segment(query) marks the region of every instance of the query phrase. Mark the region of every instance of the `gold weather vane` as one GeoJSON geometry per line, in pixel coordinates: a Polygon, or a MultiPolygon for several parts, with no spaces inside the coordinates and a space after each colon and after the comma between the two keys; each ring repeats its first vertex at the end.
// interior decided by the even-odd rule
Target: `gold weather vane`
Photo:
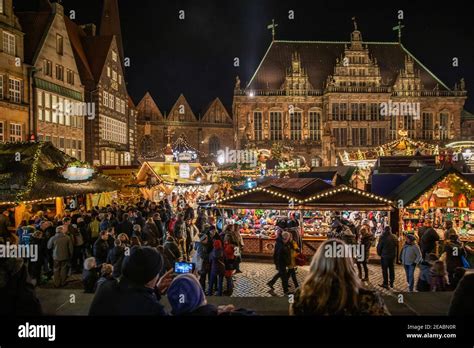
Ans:
{"type": "Polygon", "coordinates": [[[272,19],[272,24],[268,25],[267,28],[267,29],[271,29],[272,31],[272,41],[274,41],[275,40],[276,28],[278,25],[279,24],[276,24],[274,19],[272,19]]]}
{"type": "Polygon", "coordinates": [[[401,24],[401,21],[398,21],[398,25],[392,28],[392,30],[397,31],[398,31],[398,40],[400,44],[401,42],[402,30],[405,26],[401,24]]]}

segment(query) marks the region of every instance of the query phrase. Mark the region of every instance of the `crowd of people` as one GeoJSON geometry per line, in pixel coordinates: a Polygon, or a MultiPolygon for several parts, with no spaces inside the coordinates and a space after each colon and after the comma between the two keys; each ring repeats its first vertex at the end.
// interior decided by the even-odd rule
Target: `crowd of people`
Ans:
{"type": "MultiPolygon", "coordinates": [[[[217,218],[203,209],[195,209],[182,195],[175,199],[156,202],[140,199],[136,204],[128,206],[113,203],[107,207],[88,210],[83,206],[62,216],[51,217],[41,211],[27,214],[14,236],[2,232],[3,241],[15,240],[21,244],[36,245],[39,251],[37,260],[10,259],[0,261],[0,298],[15,298],[22,304],[7,303],[2,310],[32,314],[42,308],[33,294],[34,286],[52,279],[54,287],[64,287],[71,273],[81,273],[84,292],[95,294],[90,309],[90,315],[254,315],[253,310],[237,309],[231,305],[218,307],[207,303],[207,296],[233,295],[235,273],[240,272],[241,255],[244,244],[237,224],[220,224],[217,218]],[[195,265],[194,272],[178,275],[174,272],[176,262],[189,262],[195,265]],[[160,300],[165,293],[172,308],[171,313],[166,312],[160,300]]],[[[458,297],[465,297],[472,285],[472,274],[464,275],[466,254],[473,251],[461,243],[454,230],[447,224],[442,256],[438,259],[434,253],[440,238],[427,221],[417,235],[407,234],[404,246],[398,251],[398,239],[387,224],[383,226],[383,232],[378,236],[378,228],[362,217],[352,221],[336,215],[328,239],[319,247],[310,264],[308,274],[302,284],[297,283],[296,268],[306,262],[302,253],[302,244],[292,233],[294,220],[289,220],[291,226],[279,226],[275,244],[274,261],[277,273],[267,284],[272,289],[280,278],[284,294],[290,294],[290,280],[294,287],[294,300],[291,305],[290,315],[387,315],[388,311],[378,292],[368,288],[368,263],[370,246],[375,245],[381,261],[384,288],[393,288],[395,279],[394,267],[398,254],[405,271],[409,290],[414,291],[414,269],[420,267],[417,291],[440,291],[456,289],[452,314],[465,310],[458,297]],[[350,255],[332,257],[325,252],[326,247],[358,245],[364,254],[356,258],[350,255]]],[[[0,229],[8,227],[9,211],[4,211],[0,219],[0,229]]]]}

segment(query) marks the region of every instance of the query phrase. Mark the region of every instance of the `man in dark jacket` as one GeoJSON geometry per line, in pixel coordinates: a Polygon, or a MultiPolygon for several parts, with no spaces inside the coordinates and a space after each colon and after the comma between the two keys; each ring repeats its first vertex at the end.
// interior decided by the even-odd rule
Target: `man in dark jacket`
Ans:
{"type": "Polygon", "coordinates": [[[107,282],[98,288],[93,300],[89,311],[89,315],[98,316],[108,316],[121,315],[125,316],[142,315],[166,315],[164,308],[159,302],[162,294],[167,290],[171,281],[171,270],[159,279],[159,275],[162,271],[163,261],[161,254],[153,248],[149,247],[141,247],[135,246],[130,250],[130,255],[125,257],[123,263],[122,268],[123,278],[119,281],[107,282]]]}
{"type": "Polygon", "coordinates": [[[153,218],[153,220],[157,228],[158,236],[158,245],[163,245],[164,241],[164,226],[162,222],[161,217],[159,213],[154,213],[153,218]]]}
{"type": "Polygon", "coordinates": [[[10,232],[9,232],[8,228],[10,224],[9,217],[9,211],[5,209],[0,216],[0,243],[6,243],[10,236],[10,232]]]}
{"type": "Polygon", "coordinates": [[[186,203],[186,205],[184,213],[184,219],[185,221],[190,219],[193,220],[194,220],[195,216],[195,214],[194,210],[189,203],[186,203]]]}
{"type": "Polygon", "coordinates": [[[382,287],[388,289],[389,281],[390,277],[390,287],[394,288],[393,287],[395,278],[395,273],[394,264],[396,257],[396,253],[398,241],[396,236],[392,234],[390,226],[386,226],[379,240],[377,247],[377,253],[381,258],[381,263],[383,279],[383,284],[379,285],[382,287]]]}
{"type": "Polygon", "coordinates": [[[114,248],[109,251],[107,257],[106,263],[114,265],[113,266],[113,271],[112,275],[114,278],[118,278],[121,276],[122,270],[122,262],[125,255],[125,249],[122,243],[119,239],[115,239],[114,244],[114,248]]]}
{"type": "Polygon", "coordinates": [[[27,267],[23,259],[19,258],[0,258],[0,315],[5,317],[20,316],[39,316],[43,314],[40,302],[36,296],[33,285],[29,281],[27,267]]]}
{"type": "Polygon", "coordinates": [[[176,223],[175,224],[173,230],[173,236],[177,243],[182,255],[184,260],[187,260],[186,243],[186,226],[182,214],[178,214],[176,223]]]}
{"type": "Polygon", "coordinates": [[[71,259],[73,255],[73,244],[71,239],[66,233],[64,226],[58,226],[56,229],[56,234],[48,240],[47,248],[53,250],[54,270],[53,278],[55,287],[64,286],[66,282],[68,271],[68,266],[71,259]]]}
{"type": "Polygon", "coordinates": [[[116,230],[116,234],[117,236],[121,234],[121,233],[125,233],[129,238],[131,238],[133,230],[133,225],[129,218],[129,214],[126,213],[122,215],[122,221],[119,223],[118,224],[116,230]]]}
{"type": "Polygon", "coordinates": [[[431,253],[435,253],[436,245],[436,244],[440,239],[440,238],[438,234],[432,227],[431,220],[427,219],[424,226],[425,228],[421,235],[419,233],[420,247],[422,254],[423,259],[424,259],[426,255],[431,253]]]}
{"type": "Polygon", "coordinates": [[[454,294],[452,298],[449,310],[448,315],[453,316],[471,316],[474,312],[474,273],[466,273],[460,281],[455,289],[454,294]]]}
{"type": "Polygon", "coordinates": [[[108,255],[109,247],[108,241],[109,235],[107,231],[100,231],[100,236],[94,244],[93,251],[94,256],[96,259],[97,265],[100,266],[101,264],[106,262],[107,256],[108,255]]]}
{"type": "Polygon", "coordinates": [[[275,265],[278,272],[267,284],[273,291],[276,281],[281,278],[283,290],[285,295],[289,293],[288,284],[288,275],[287,268],[290,263],[290,250],[287,244],[289,241],[291,236],[289,232],[282,232],[277,238],[275,243],[274,256],[273,255],[275,265]]]}

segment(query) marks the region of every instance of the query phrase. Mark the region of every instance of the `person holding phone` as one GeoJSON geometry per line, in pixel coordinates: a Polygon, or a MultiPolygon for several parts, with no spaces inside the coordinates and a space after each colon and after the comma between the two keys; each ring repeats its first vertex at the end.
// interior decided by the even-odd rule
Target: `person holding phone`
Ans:
{"type": "Polygon", "coordinates": [[[122,266],[122,276],[120,280],[104,283],[97,291],[91,304],[89,315],[94,316],[114,316],[155,315],[162,316],[167,315],[162,304],[160,302],[161,297],[167,290],[173,278],[173,268],[159,277],[163,270],[164,264],[162,255],[154,248],[146,246],[133,246],[130,251],[130,255],[125,257],[122,266]]]}

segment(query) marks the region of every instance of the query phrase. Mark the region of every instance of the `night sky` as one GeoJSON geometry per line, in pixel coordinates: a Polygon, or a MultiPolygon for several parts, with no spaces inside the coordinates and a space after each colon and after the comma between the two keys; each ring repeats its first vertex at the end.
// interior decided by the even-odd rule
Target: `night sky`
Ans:
{"type": "MultiPolygon", "coordinates": [[[[235,77],[239,75],[243,85],[249,81],[271,42],[271,32],[265,28],[274,17],[278,25],[276,38],[284,40],[323,40],[348,41],[353,27],[351,19],[354,15],[365,41],[397,41],[397,34],[391,28],[397,24],[397,10],[404,10],[404,28],[402,41],[407,49],[451,88],[461,77],[465,78],[467,91],[474,92],[474,34],[473,15],[468,1],[433,2],[425,1],[403,1],[365,5],[362,1],[336,1],[294,0],[290,1],[262,0],[119,0],[121,14],[125,56],[130,57],[132,66],[126,70],[129,92],[137,104],[147,90],[151,93],[163,113],[170,110],[180,93],[184,94],[196,114],[200,113],[212,99],[219,96],[230,111],[235,77]],[[459,68],[452,67],[452,57],[459,57],[459,68]],[[178,10],[185,10],[185,20],[178,20],[178,10]],[[240,68],[233,65],[235,56],[240,58],[240,68]],[[290,21],[288,13],[292,9],[296,18],[290,21]]],[[[101,12],[102,0],[62,0],[66,10],[75,9],[77,23],[99,22],[101,12]]],[[[17,11],[30,9],[35,0],[14,0],[17,11]]],[[[467,100],[466,109],[474,113],[474,97],[467,100]]]]}

